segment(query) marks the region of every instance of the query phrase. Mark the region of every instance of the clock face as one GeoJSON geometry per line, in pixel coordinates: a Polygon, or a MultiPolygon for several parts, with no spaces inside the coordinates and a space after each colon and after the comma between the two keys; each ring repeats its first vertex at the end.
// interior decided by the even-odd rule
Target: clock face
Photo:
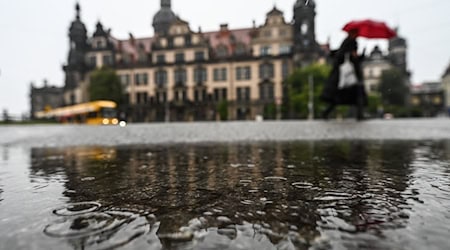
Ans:
{"type": "Polygon", "coordinates": [[[303,35],[307,34],[309,26],[308,28],[308,26],[306,22],[302,24],[301,27],[301,32],[303,35]]]}

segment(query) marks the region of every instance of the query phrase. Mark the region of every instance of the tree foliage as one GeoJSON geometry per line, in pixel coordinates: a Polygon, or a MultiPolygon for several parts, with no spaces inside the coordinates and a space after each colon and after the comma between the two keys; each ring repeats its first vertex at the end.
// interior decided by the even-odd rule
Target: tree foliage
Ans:
{"type": "Polygon", "coordinates": [[[308,107],[310,87],[309,84],[309,79],[311,76],[314,83],[313,97],[314,103],[314,116],[317,117],[323,109],[324,104],[319,100],[325,83],[326,82],[330,72],[330,65],[314,64],[306,67],[296,69],[288,78],[286,82],[288,90],[288,103],[284,104],[288,107],[285,110],[289,113],[291,118],[304,118],[308,117],[309,110],[308,107]]]}
{"type": "Polygon", "coordinates": [[[380,91],[382,101],[385,106],[392,105],[397,105],[402,106],[406,105],[407,98],[409,90],[405,80],[405,76],[399,69],[393,68],[383,72],[380,80],[379,87],[379,93],[380,91]]]}
{"type": "Polygon", "coordinates": [[[119,104],[123,104],[123,89],[119,78],[114,70],[107,68],[97,69],[97,70],[93,72],[90,78],[89,93],[90,99],[91,101],[98,100],[110,100],[115,102],[119,104]]]}
{"type": "Polygon", "coordinates": [[[220,120],[224,121],[228,119],[228,102],[225,100],[218,103],[217,107],[217,111],[220,117],[220,120]]]}

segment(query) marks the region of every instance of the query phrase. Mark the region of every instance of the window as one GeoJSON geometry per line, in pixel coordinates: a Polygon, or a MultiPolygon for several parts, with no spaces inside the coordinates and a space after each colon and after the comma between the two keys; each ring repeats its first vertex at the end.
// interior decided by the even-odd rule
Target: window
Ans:
{"type": "Polygon", "coordinates": [[[96,67],[96,56],[89,56],[88,61],[89,66],[96,67]]]}
{"type": "Polygon", "coordinates": [[[246,48],[244,44],[240,43],[236,46],[235,53],[235,54],[239,56],[240,55],[245,55],[246,53],[246,48]]]}
{"type": "Polygon", "coordinates": [[[194,71],[194,82],[197,83],[202,83],[207,81],[207,70],[204,68],[196,68],[194,71]]]}
{"type": "Polygon", "coordinates": [[[279,54],[283,55],[284,54],[289,54],[291,51],[291,46],[289,45],[281,45],[280,48],[279,54]]]}
{"type": "Polygon", "coordinates": [[[137,93],[136,94],[136,104],[146,104],[148,101],[148,93],[146,92],[139,92],[137,93]]]}
{"type": "Polygon", "coordinates": [[[237,90],[237,100],[240,101],[249,101],[250,99],[250,87],[238,87],[237,90]]]}
{"type": "Polygon", "coordinates": [[[215,68],[214,71],[214,81],[226,81],[227,79],[227,68],[215,68]]]}
{"type": "Polygon", "coordinates": [[[167,100],[167,92],[163,91],[158,91],[156,94],[156,101],[159,103],[165,103],[167,100]]]}
{"type": "Polygon", "coordinates": [[[135,75],[135,85],[147,85],[148,83],[148,74],[146,73],[138,73],[136,74],[135,75]]]}
{"type": "Polygon", "coordinates": [[[273,100],[274,98],[274,88],[273,84],[269,82],[264,82],[266,83],[262,83],[259,87],[260,95],[260,99],[263,100],[273,100]]]}
{"type": "Polygon", "coordinates": [[[184,69],[176,69],[175,72],[175,76],[174,74],[175,80],[175,84],[178,85],[185,85],[187,80],[186,70],[184,69]]]}
{"type": "Polygon", "coordinates": [[[146,63],[148,58],[147,59],[147,55],[144,51],[140,51],[138,55],[138,62],[141,63],[146,63]]]}
{"type": "Polygon", "coordinates": [[[103,40],[97,40],[96,43],[96,48],[100,49],[104,47],[103,42],[103,40]]]}
{"type": "Polygon", "coordinates": [[[250,80],[251,78],[251,68],[250,66],[247,66],[243,67],[237,67],[236,70],[236,80],[250,80]]]}
{"type": "Polygon", "coordinates": [[[122,85],[127,86],[130,84],[130,75],[128,74],[122,74],[124,75],[120,75],[120,80],[122,85]]]}
{"type": "Polygon", "coordinates": [[[113,64],[112,61],[112,57],[109,55],[104,55],[103,58],[103,65],[110,66],[113,64]]]}
{"type": "Polygon", "coordinates": [[[271,30],[266,30],[265,32],[264,30],[263,36],[266,37],[271,37],[272,33],[271,30]]]}
{"type": "Polygon", "coordinates": [[[271,46],[264,46],[260,48],[262,49],[261,50],[260,52],[261,56],[266,56],[271,55],[271,46]]]}
{"type": "Polygon", "coordinates": [[[287,61],[283,61],[282,66],[282,77],[283,79],[287,79],[289,75],[289,63],[287,61]]]}
{"type": "Polygon", "coordinates": [[[174,43],[173,38],[168,38],[168,46],[169,48],[173,48],[174,47],[174,43]]]}
{"type": "Polygon", "coordinates": [[[185,38],[185,46],[189,46],[192,45],[192,40],[190,35],[186,35],[185,38]]]}
{"type": "Polygon", "coordinates": [[[205,55],[203,51],[198,51],[196,52],[195,53],[195,61],[204,61],[205,59],[205,55]]]}
{"type": "Polygon", "coordinates": [[[288,33],[286,29],[280,29],[279,32],[280,37],[284,37],[287,36],[288,33]]]}
{"type": "Polygon", "coordinates": [[[207,94],[206,89],[198,89],[194,91],[194,100],[195,102],[199,102],[206,101],[207,99],[207,94]]]}
{"type": "Polygon", "coordinates": [[[179,90],[175,91],[174,95],[175,95],[174,97],[175,101],[186,101],[187,99],[187,95],[186,90],[179,90]]]}
{"type": "Polygon", "coordinates": [[[274,76],[274,69],[273,64],[269,63],[265,63],[260,65],[260,70],[259,75],[260,73],[260,78],[263,79],[273,78],[274,76]]]}
{"type": "Polygon", "coordinates": [[[177,53],[175,56],[175,61],[176,63],[180,63],[184,62],[184,53],[177,53]]]}
{"type": "Polygon", "coordinates": [[[167,78],[167,71],[163,70],[159,70],[155,72],[155,82],[157,86],[161,88],[161,87],[165,87],[167,84],[168,79],[167,78]]]}
{"type": "Polygon", "coordinates": [[[217,56],[220,58],[224,58],[228,56],[228,48],[224,45],[219,45],[217,49],[217,56]]]}
{"type": "Polygon", "coordinates": [[[218,88],[214,89],[214,97],[216,101],[220,101],[227,100],[227,89],[225,88],[218,88]]]}
{"type": "Polygon", "coordinates": [[[157,55],[157,62],[156,60],[157,64],[164,64],[165,62],[165,55],[163,54],[159,55],[157,55]]]}

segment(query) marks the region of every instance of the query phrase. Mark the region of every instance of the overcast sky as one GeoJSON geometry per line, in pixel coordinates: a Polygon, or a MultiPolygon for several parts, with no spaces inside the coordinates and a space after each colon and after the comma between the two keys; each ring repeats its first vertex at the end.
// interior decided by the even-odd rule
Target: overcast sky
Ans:
{"type": "MultiPolygon", "coordinates": [[[[29,91],[30,81],[41,87],[43,79],[48,79],[51,85],[62,86],[64,81],[62,66],[66,62],[68,51],[68,30],[70,23],[75,17],[75,0],[0,0],[0,109],[8,109],[11,114],[17,115],[29,111],[29,91]]],[[[414,83],[440,80],[445,69],[450,62],[450,0],[317,0],[316,35],[319,43],[326,43],[329,38],[333,48],[337,47],[345,36],[341,29],[346,22],[356,19],[371,18],[385,21],[391,26],[399,26],[399,34],[407,39],[409,48],[408,61],[414,83]]],[[[286,20],[292,21],[294,0],[172,0],[172,8],[181,18],[189,22],[192,30],[197,31],[199,26],[205,31],[217,30],[221,23],[228,23],[230,28],[251,27],[254,19],[258,25],[263,24],[266,13],[275,5],[284,12],[286,20]]],[[[152,18],[159,8],[160,0],[80,0],[82,21],[86,24],[89,35],[93,32],[97,21],[100,20],[106,28],[111,28],[113,36],[123,39],[127,39],[130,32],[136,37],[148,37],[153,35],[152,18]]],[[[382,40],[369,41],[360,38],[360,47],[371,49],[376,43],[386,50],[387,42],[382,40]]]]}

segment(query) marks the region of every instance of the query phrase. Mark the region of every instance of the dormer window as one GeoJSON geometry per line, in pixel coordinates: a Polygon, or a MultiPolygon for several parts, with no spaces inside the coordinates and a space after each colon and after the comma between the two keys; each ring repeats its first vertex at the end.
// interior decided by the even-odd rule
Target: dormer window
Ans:
{"type": "Polygon", "coordinates": [[[156,59],[156,63],[159,64],[164,64],[165,62],[165,55],[163,54],[159,54],[161,55],[157,55],[156,59]]]}
{"type": "Polygon", "coordinates": [[[246,54],[246,48],[244,44],[240,43],[236,46],[235,53],[237,55],[242,55],[246,54]]]}
{"type": "Polygon", "coordinates": [[[184,53],[177,53],[175,56],[175,62],[178,63],[183,63],[185,60],[184,53]]]}
{"type": "Polygon", "coordinates": [[[219,47],[218,45],[217,52],[217,56],[220,58],[224,58],[228,56],[228,50],[226,46],[224,45],[220,45],[219,47]]]}
{"type": "Polygon", "coordinates": [[[291,51],[291,46],[289,45],[281,45],[279,50],[279,54],[283,55],[284,54],[289,54],[291,51]]]}
{"type": "Polygon", "coordinates": [[[192,40],[190,35],[186,35],[184,39],[185,39],[185,46],[191,46],[192,44],[192,40]]]}
{"type": "Polygon", "coordinates": [[[261,56],[266,56],[271,55],[271,46],[264,46],[260,48],[262,49],[261,50],[260,52],[261,56]]]}
{"type": "Polygon", "coordinates": [[[202,51],[199,51],[195,52],[195,60],[198,61],[204,61],[205,59],[205,53],[202,51]]]}
{"type": "Polygon", "coordinates": [[[169,48],[173,48],[174,44],[173,38],[168,38],[168,46],[169,48]]]}

